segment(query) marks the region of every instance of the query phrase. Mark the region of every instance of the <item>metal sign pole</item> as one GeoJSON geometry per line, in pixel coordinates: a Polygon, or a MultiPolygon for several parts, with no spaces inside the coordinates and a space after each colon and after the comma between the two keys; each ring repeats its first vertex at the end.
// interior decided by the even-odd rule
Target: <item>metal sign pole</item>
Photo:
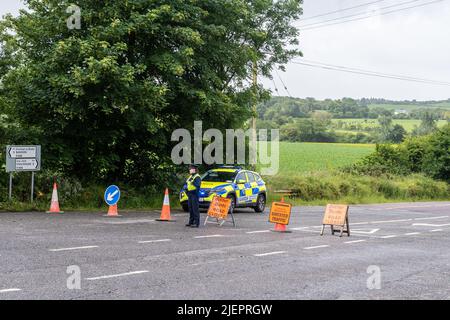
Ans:
{"type": "Polygon", "coordinates": [[[34,184],[35,172],[41,170],[41,145],[7,145],[6,148],[6,172],[10,173],[9,182],[9,200],[12,201],[12,177],[14,172],[25,172],[32,171],[31,182],[31,190],[30,194],[31,202],[35,201],[34,200],[34,184]]]}
{"type": "Polygon", "coordinates": [[[10,172],[9,179],[9,199],[11,202],[12,196],[12,172],[10,172]]]}
{"type": "Polygon", "coordinates": [[[35,172],[33,171],[32,170],[31,183],[31,202],[33,202],[34,184],[34,176],[35,172]]]}

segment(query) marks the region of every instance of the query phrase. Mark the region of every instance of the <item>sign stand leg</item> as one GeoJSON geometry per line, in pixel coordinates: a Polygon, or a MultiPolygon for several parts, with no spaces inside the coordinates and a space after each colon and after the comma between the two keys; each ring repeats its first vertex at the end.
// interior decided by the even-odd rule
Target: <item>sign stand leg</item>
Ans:
{"type": "Polygon", "coordinates": [[[233,212],[231,212],[232,222],[234,227],[236,227],[234,216],[233,212]]]}
{"type": "Polygon", "coordinates": [[[34,176],[35,174],[33,170],[31,178],[31,202],[33,202],[34,194],[34,176]]]}
{"type": "Polygon", "coordinates": [[[325,227],[325,226],[323,223],[320,235],[323,236],[325,227]]]}
{"type": "Polygon", "coordinates": [[[350,236],[350,229],[349,224],[348,217],[347,215],[346,221],[347,229],[347,234],[349,238],[350,236]]]}
{"type": "Polygon", "coordinates": [[[11,202],[12,198],[12,172],[10,172],[9,179],[9,199],[11,202]]]}

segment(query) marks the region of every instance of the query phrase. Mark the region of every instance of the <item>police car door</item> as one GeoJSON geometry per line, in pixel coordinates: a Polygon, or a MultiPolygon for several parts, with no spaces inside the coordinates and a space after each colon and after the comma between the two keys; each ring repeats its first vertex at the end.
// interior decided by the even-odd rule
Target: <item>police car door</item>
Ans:
{"type": "Polygon", "coordinates": [[[237,203],[240,204],[244,204],[248,201],[248,197],[246,193],[246,189],[248,189],[248,181],[245,172],[242,172],[237,175],[235,182],[236,180],[237,191],[236,189],[237,203]]]}
{"type": "Polygon", "coordinates": [[[249,186],[250,187],[246,189],[246,193],[249,198],[248,197],[249,202],[254,203],[256,203],[259,192],[259,186],[256,180],[256,178],[252,172],[247,172],[247,178],[249,186]]]}

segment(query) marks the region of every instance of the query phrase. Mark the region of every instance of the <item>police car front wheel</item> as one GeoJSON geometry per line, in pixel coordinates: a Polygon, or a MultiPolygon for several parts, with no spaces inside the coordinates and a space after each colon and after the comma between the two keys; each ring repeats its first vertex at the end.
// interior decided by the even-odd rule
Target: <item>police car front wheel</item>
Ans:
{"type": "Polygon", "coordinates": [[[256,202],[256,206],[254,208],[255,212],[257,212],[259,213],[264,211],[265,207],[266,199],[264,194],[259,194],[256,202]]]}

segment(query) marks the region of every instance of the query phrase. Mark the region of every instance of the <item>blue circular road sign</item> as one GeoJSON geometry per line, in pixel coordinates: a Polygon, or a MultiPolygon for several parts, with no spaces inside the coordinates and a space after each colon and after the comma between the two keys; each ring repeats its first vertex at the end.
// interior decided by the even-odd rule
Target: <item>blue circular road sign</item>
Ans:
{"type": "Polygon", "coordinates": [[[107,204],[111,206],[117,204],[120,198],[120,189],[115,185],[111,185],[105,190],[104,199],[107,204]]]}

